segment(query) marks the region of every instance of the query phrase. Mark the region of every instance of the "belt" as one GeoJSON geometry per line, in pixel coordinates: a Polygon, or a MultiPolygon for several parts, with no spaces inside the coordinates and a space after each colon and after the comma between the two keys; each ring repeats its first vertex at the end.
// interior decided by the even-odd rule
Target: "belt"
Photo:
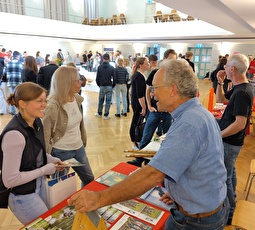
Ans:
{"type": "Polygon", "coordinates": [[[215,210],[208,212],[204,213],[190,214],[186,211],[184,210],[182,206],[176,203],[175,203],[177,207],[178,208],[176,209],[185,215],[193,218],[204,218],[212,215],[219,211],[222,208],[223,204],[223,203],[217,208],[215,210]]]}

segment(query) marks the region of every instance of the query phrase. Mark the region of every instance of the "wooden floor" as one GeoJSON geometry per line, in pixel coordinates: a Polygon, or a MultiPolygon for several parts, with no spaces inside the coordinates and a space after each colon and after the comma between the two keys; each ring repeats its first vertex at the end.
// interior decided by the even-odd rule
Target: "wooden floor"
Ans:
{"type": "MultiPolygon", "coordinates": [[[[119,118],[114,117],[115,111],[115,104],[112,105],[110,112],[111,120],[105,120],[94,116],[97,109],[98,92],[90,91],[89,85],[83,89],[82,95],[83,95],[85,99],[83,104],[85,124],[88,137],[88,144],[86,150],[95,177],[97,177],[120,162],[130,160],[124,156],[123,150],[132,148],[129,135],[129,128],[132,116],[132,112],[128,113],[128,116],[119,118]]],[[[255,159],[255,137],[248,135],[245,139],[245,144],[240,153],[237,160],[236,165],[238,181],[237,188],[237,200],[246,198],[245,197],[244,187],[247,179],[251,159],[255,159]]],[[[19,229],[22,225],[13,215],[10,210],[0,209],[0,230],[12,230],[19,229]]],[[[200,100],[202,101],[212,84],[207,80],[200,80],[200,100]]],[[[10,115],[2,115],[0,118],[0,132],[10,119],[10,115]]],[[[251,190],[249,198],[250,201],[255,202],[255,181],[253,187],[251,190]]]]}

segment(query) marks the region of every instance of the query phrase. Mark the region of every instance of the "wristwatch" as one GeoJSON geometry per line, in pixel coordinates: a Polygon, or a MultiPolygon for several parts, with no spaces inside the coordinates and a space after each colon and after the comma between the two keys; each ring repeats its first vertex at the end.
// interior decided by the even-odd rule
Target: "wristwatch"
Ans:
{"type": "Polygon", "coordinates": [[[223,83],[218,82],[218,86],[219,85],[223,86],[225,84],[223,83]]]}

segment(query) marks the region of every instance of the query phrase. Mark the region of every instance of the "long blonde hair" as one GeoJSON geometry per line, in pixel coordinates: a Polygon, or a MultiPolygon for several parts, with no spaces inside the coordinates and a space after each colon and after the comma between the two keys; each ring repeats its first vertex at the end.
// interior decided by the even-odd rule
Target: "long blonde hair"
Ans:
{"type": "Polygon", "coordinates": [[[50,92],[48,98],[48,100],[53,98],[54,99],[60,103],[62,105],[68,102],[68,94],[71,88],[73,79],[77,78],[78,74],[78,70],[74,67],[70,66],[60,66],[54,73],[51,82],[50,92]]]}

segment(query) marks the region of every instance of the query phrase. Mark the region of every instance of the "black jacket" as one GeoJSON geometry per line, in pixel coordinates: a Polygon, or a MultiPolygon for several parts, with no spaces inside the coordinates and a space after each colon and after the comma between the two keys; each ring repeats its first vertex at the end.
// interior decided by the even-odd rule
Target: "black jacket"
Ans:
{"type": "Polygon", "coordinates": [[[114,67],[110,65],[108,61],[104,61],[98,68],[96,78],[96,82],[99,87],[102,86],[110,86],[114,87],[115,83],[113,82],[114,72],[114,67]]]}
{"type": "MultiPolygon", "coordinates": [[[[28,125],[24,120],[19,113],[13,117],[11,121],[7,124],[2,133],[0,137],[0,161],[2,161],[3,153],[1,147],[2,139],[5,133],[12,130],[16,130],[20,132],[24,135],[26,142],[24,150],[22,156],[20,168],[19,171],[29,171],[33,170],[37,168],[37,157],[40,151],[43,150],[43,163],[40,167],[44,166],[47,162],[43,130],[43,126],[40,118],[37,118],[34,123],[34,129],[28,126],[28,125]]],[[[11,191],[12,193],[22,195],[29,194],[34,192],[36,188],[36,178],[34,180],[22,185],[17,186],[12,188],[11,191]]],[[[0,167],[2,168],[2,163],[0,167]]]]}
{"type": "Polygon", "coordinates": [[[58,66],[54,64],[51,64],[44,66],[39,69],[39,71],[37,79],[39,85],[43,87],[47,90],[49,91],[51,82],[52,75],[53,75],[56,69],[58,69],[58,66]]]}

